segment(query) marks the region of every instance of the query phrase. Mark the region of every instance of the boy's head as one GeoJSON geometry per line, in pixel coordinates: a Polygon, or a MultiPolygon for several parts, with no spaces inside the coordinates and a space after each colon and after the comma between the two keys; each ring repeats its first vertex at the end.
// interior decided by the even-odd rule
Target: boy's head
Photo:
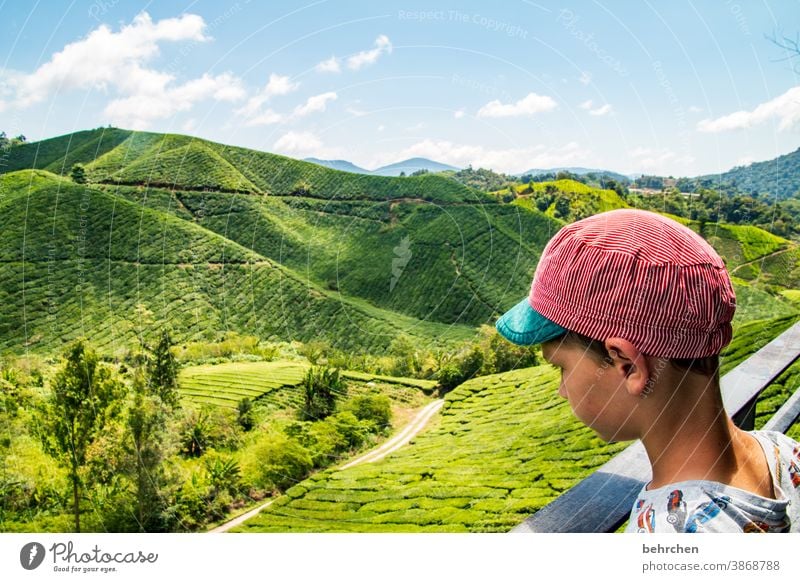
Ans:
{"type": "MultiPolygon", "coordinates": [[[[563,367],[558,358],[569,357],[570,365],[593,366],[595,370],[617,367],[631,394],[641,389],[646,397],[654,381],[652,368],[655,360],[666,361],[690,371],[710,375],[716,371],[714,364],[721,349],[731,341],[731,323],[735,309],[735,295],[723,261],[708,243],[688,228],[661,215],[641,210],[623,209],[599,214],[566,226],[555,235],[544,249],[532,283],[529,296],[502,316],[496,324],[499,333],[514,343],[522,345],[543,344],[544,358],[563,367]],[[575,351],[589,356],[586,362],[572,362],[575,351]],[[645,378],[636,375],[646,370],[645,378]]],[[[585,397],[610,397],[594,394],[585,397]]]]}

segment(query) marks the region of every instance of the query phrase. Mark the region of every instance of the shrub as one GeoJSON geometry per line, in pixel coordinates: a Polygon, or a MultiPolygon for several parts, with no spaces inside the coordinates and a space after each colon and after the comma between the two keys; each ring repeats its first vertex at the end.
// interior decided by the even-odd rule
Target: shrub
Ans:
{"type": "Polygon", "coordinates": [[[181,450],[184,455],[191,457],[198,457],[211,448],[228,448],[234,446],[238,440],[236,416],[234,411],[215,406],[203,406],[199,408],[190,407],[182,409],[182,416],[179,420],[178,427],[181,450]]]}
{"type": "Polygon", "coordinates": [[[263,435],[253,446],[250,450],[245,463],[245,475],[254,486],[263,488],[284,490],[304,478],[310,471],[313,466],[312,458],[308,450],[295,440],[282,433],[270,432],[263,435]]]}
{"type": "Polygon", "coordinates": [[[239,426],[245,431],[250,431],[254,426],[255,422],[255,418],[252,399],[248,398],[244,398],[237,404],[239,426]]]}
{"type": "Polygon", "coordinates": [[[352,412],[344,411],[336,414],[330,417],[330,422],[345,440],[349,449],[357,449],[365,443],[375,428],[375,424],[370,421],[360,421],[352,412]]]}
{"type": "Polygon", "coordinates": [[[78,184],[85,184],[87,180],[86,179],[86,175],[85,168],[80,164],[75,163],[71,169],[70,176],[73,181],[78,184]]]}
{"type": "Polygon", "coordinates": [[[387,396],[380,394],[356,396],[346,403],[345,410],[352,412],[357,419],[363,421],[371,421],[381,430],[390,426],[391,416],[391,403],[387,396]]]}

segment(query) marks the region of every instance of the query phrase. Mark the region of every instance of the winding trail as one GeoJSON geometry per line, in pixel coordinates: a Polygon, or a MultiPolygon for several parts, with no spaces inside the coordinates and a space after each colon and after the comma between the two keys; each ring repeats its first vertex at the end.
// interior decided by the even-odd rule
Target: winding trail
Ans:
{"type": "MultiPolygon", "coordinates": [[[[340,471],[360,464],[378,461],[405,445],[422,430],[434,415],[440,410],[444,403],[444,399],[437,399],[424,407],[399,433],[376,448],[340,467],[340,471]]],[[[274,502],[274,498],[267,502],[209,531],[209,533],[220,533],[225,532],[239,525],[252,518],[274,502]]]]}
{"type": "Polygon", "coordinates": [[[778,250],[759,257],[750,261],[748,261],[737,266],[729,273],[733,275],[741,268],[746,266],[751,265],[757,262],[761,262],[771,257],[790,251],[795,250],[796,246],[791,244],[789,247],[778,250]]]}

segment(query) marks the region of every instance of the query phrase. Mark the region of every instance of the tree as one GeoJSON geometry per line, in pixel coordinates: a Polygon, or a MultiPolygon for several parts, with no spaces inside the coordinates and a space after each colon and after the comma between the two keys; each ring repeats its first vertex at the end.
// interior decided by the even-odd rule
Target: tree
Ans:
{"type": "Polygon", "coordinates": [[[74,164],[71,169],[70,176],[73,181],[78,184],[85,184],[87,180],[86,179],[86,174],[84,166],[80,164],[74,164]]]}
{"type": "Polygon", "coordinates": [[[161,492],[164,482],[163,460],[165,456],[164,438],[166,429],[167,409],[159,397],[146,394],[146,382],[141,371],[137,371],[134,381],[135,393],[128,411],[127,424],[131,437],[126,447],[131,463],[131,476],[133,480],[136,499],[136,519],[139,531],[143,532],[163,530],[163,512],[165,505],[161,492]]]}
{"type": "Polygon", "coordinates": [[[55,375],[52,384],[52,391],[47,409],[47,430],[44,435],[46,450],[68,469],[73,492],[73,509],[76,532],[80,532],[80,497],[82,485],[82,469],[85,465],[87,450],[109,421],[118,414],[121,400],[126,387],[112,370],[99,362],[97,355],[82,339],[73,343],[64,354],[65,360],[55,375]]]}
{"type": "Polygon", "coordinates": [[[178,385],[177,381],[179,365],[171,350],[174,345],[167,330],[162,329],[159,341],[147,359],[148,380],[151,391],[161,399],[167,405],[173,407],[177,406],[179,397],[177,391],[178,385]]]}
{"type": "Polygon", "coordinates": [[[338,369],[311,367],[303,379],[304,397],[304,405],[301,411],[302,420],[321,420],[334,413],[336,402],[336,393],[345,390],[344,382],[340,379],[338,369]]]}
{"type": "Polygon", "coordinates": [[[238,423],[245,432],[252,430],[255,424],[253,405],[252,399],[248,398],[244,398],[239,401],[237,406],[238,412],[238,423]]]}

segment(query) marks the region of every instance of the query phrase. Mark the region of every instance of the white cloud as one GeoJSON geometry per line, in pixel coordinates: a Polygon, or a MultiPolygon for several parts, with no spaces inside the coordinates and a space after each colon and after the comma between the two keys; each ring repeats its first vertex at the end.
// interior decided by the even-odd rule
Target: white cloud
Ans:
{"type": "Polygon", "coordinates": [[[478,112],[478,117],[503,117],[526,116],[548,111],[555,109],[557,106],[556,102],[549,96],[544,96],[533,93],[529,93],[527,96],[513,104],[504,104],[497,100],[493,100],[482,107],[478,112]]]}
{"type": "Polygon", "coordinates": [[[313,133],[306,131],[289,131],[278,139],[274,144],[273,148],[276,152],[296,158],[315,157],[324,159],[341,158],[346,154],[339,148],[333,148],[325,146],[321,139],[313,133]]]}
{"type": "Polygon", "coordinates": [[[384,125],[380,125],[377,127],[377,131],[382,132],[385,130],[385,126],[384,125]]]}
{"type": "Polygon", "coordinates": [[[292,82],[290,77],[271,73],[267,83],[264,88],[248,99],[247,103],[234,113],[248,118],[248,125],[251,119],[265,115],[261,110],[262,105],[273,97],[278,96],[285,95],[294,91],[299,87],[299,83],[292,82]]]}
{"type": "Polygon", "coordinates": [[[780,96],[759,105],[751,111],[741,110],[719,118],[701,120],[697,125],[698,131],[714,133],[738,129],[744,129],[759,125],[771,119],[779,120],[778,129],[782,131],[791,128],[800,122],[800,85],[790,89],[780,96]]]}
{"type": "Polygon", "coordinates": [[[382,54],[390,54],[392,51],[392,45],[389,39],[386,35],[381,35],[376,38],[374,44],[375,48],[367,51],[360,52],[348,58],[347,61],[348,67],[353,70],[357,70],[367,65],[374,64],[382,54]]]}
{"type": "Polygon", "coordinates": [[[593,109],[594,105],[593,101],[591,99],[583,102],[578,106],[582,109],[588,110],[590,115],[597,116],[603,116],[611,112],[612,108],[610,104],[606,104],[593,109]]]}
{"type": "Polygon", "coordinates": [[[636,171],[652,171],[664,174],[674,173],[676,167],[687,166],[695,161],[695,157],[688,155],[680,156],[673,151],[666,148],[651,148],[638,146],[627,153],[635,159],[634,163],[636,171]]]}
{"type": "Polygon", "coordinates": [[[465,115],[465,111],[462,109],[461,109],[454,112],[454,118],[457,119],[463,118],[465,115]]]}
{"type": "Polygon", "coordinates": [[[280,114],[271,109],[267,109],[265,110],[261,110],[245,121],[245,125],[250,126],[256,126],[276,124],[284,121],[284,117],[280,114]]]}
{"type": "Polygon", "coordinates": [[[287,76],[282,76],[272,73],[267,84],[261,93],[264,97],[268,99],[274,96],[287,94],[295,90],[299,87],[299,83],[295,83],[287,76]]]}
{"type": "Polygon", "coordinates": [[[689,113],[698,113],[703,111],[703,109],[697,106],[696,106],[693,105],[688,108],[689,113]]]}
{"type": "Polygon", "coordinates": [[[17,100],[23,103],[32,103],[44,100],[52,93],[71,89],[106,89],[113,87],[125,92],[156,92],[174,78],[169,74],[143,68],[143,64],[159,54],[159,42],[190,40],[200,42],[208,40],[204,33],[205,23],[200,16],[188,14],[154,23],[145,11],[134,17],[132,24],[124,26],[115,34],[105,25],[101,25],[84,39],[68,44],[32,73],[13,79],[17,100]]]}
{"type": "Polygon", "coordinates": [[[588,85],[591,81],[591,76],[588,72],[584,71],[581,74],[580,78],[578,79],[580,83],[584,85],[588,85]]]}
{"type": "Polygon", "coordinates": [[[334,92],[328,92],[314,96],[308,98],[305,104],[296,107],[293,112],[293,117],[302,117],[315,112],[324,112],[326,109],[328,101],[332,101],[337,99],[337,94],[334,92]]]}
{"type": "Polygon", "coordinates": [[[321,140],[311,132],[300,132],[290,131],[278,139],[273,146],[275,150],[290,153],[294,153],[318,149],[323,145],[321,140]]]}
{"type": "Polygon", "coordinates": [[[339,73],[341,70],[339,59],[335,56],[331,56],[330,58],[317,64],[315,68],[316,72],[329,73],[339,73]]]}
{"type": "Polygon", "coordinates": [[[161,43],[182,41],[203,42],[210,40],[204,33],[206,25],[201,16],[188,14],[155,22],[145,11],[135,17],[131,24],[122,26],[118,32],[114,32],[106,25],[101,25],[82,39],[68,44],[32,73],[5,72],[4,91],[13,95],[13,105],[24,108],[62,92],[72,90],[96,90],[117,95],[106,106],[104,111],[114,123],[140,129],[147,127],[152,120],[167,117],[179,111],[185,111],[201,100],[231,101],[242,98],[244,93],[239,79],[228,73],[214,76],[206,74],[199,78],[175,85],[175,75],[149,67],[149,62],[159,55],[161,43]]]}
{"type": "Polygon", "coordinates": [[[590,115],[597,116],[602,116],[606,115],[612,111],[612,106],[609,104],[605,104],[605,105],[589,111],[590,115]]]}
{"type": "Polygon", "coordinates": [[[152,121],[169,117],[180,111],[188,111],[199,101],[210,98],[220,101],[234,101],[244,96],[244,91],[238,79],[226,73],[214,77],[204,74],[202,77],[174,87],[166,87],[162,92],[155,94],[141,93],[113,100],[106,105],[104,112],[114,124],[135,129],[146,129],[152,121]]]}
{"type": "Polygon", "coordinates": [[[371,164],[365,164],[365,167],[375,167],[412,157],[424,157],[459,167],[468,166],[490,168],[496,171],[512,173],[518,173],[534,168],[543,168],[565,166],[580,164],[585,165],[593,163],[593,155],[573,141],[558,147],[538,145],[516,148],[490,149],[480,145],[458,144],[445,140],[425,139],[399,152],[380,154],[374,157],[371,164]]]}

